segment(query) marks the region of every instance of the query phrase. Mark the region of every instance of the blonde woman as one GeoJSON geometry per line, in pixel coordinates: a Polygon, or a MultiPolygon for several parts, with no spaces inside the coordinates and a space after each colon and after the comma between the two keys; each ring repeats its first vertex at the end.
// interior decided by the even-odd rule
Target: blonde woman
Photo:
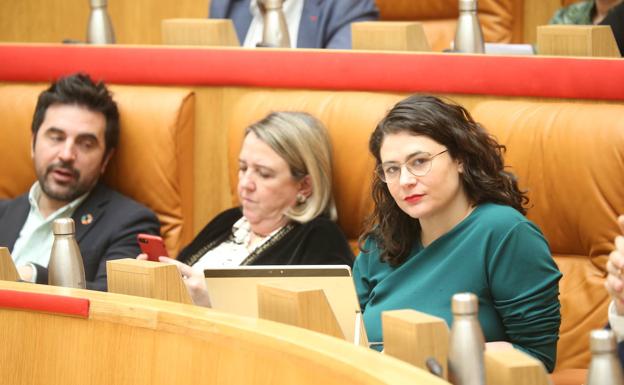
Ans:
{"type": "Polygon", "coordinates": [[[248,265],[296,265],[341,264],[352,265],[354,257],[345,237],[335,222],[336,210],[332,194],[331,151],[329,139],[324,127],[320,121],[308,114],[299,112],[275,112],[247,128],[239,157],[238,194],[241,206],[227,210],[216,216],[179,255],[177,260],[161,257],[160,261],[176,263],[196,304],[210,306],[202,270],[209,268],[248,265]]]}

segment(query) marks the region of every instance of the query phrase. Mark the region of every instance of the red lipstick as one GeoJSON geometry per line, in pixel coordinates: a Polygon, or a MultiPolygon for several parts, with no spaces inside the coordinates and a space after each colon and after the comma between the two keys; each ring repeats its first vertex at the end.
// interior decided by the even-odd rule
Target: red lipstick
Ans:
{"type": "Polygon", "coordinates": [[[404,198],[405,201],[409,203],[416,203],[420,201],[424,196],[424,194],[414,194],[404,198]]]}

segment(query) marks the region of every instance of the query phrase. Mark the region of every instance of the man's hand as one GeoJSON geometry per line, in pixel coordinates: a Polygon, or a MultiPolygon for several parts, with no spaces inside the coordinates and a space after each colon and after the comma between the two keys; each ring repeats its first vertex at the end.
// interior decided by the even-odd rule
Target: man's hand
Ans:
{"type": "Polygon", "coordinates": [[[33,282],[33,274],[34,272],[32,266],[28,265],[17,266],[18,275],[19,273],[21,280],[28,282],[33,282]]]}

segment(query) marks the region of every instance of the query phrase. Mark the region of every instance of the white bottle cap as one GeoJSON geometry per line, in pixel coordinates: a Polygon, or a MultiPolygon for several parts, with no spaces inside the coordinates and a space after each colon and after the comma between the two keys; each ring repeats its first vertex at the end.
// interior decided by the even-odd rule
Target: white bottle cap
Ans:
{"type": "Polygon", "coordinates": [[[595,330],[592,330],[590,334],[590,349],[592,353],[599,353],[612,352],[616,350],[617,346],[615,335],[613,331],[605,329],[599,329],[595,330]]]}
{"type": "Polygon", "coordinates": [[[106,7],[107,3],[107,0],[90,0],[90,4],[92,8],[95,8],[106,7]]]}
{"type": "Polygon", "coordinates": [[[266,9],[282,9],[283,7],[283,0],[261,0],[261,1],[266,9]]]}
{"type": "Polygon", "coordinates": [[[67,235],[75,233],[75,226],[74,222],[72,218],[60,218],[53,221],[53,233],[56,235],[67,235]]]}
{"type": "Polygon", "coordinates": [[[476,11],[478,7],[477,0],[459,0],[459,11],[476,11]]]}
{"type": "Polygon", "coordinates": [[[478,311],[478,299],[476,295],[472,293],[467,292],[463,293],[458,293],[452,296],[452,314],[476,314],[478,311]]]}

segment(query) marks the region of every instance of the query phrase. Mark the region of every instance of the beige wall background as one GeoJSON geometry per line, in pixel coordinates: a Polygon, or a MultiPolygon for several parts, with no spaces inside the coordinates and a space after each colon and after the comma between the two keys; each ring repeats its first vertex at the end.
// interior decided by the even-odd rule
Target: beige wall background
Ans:
{"type": "MultiPolygon", "coordinates": [[[[0,41],[7,42],[44,42],[49,43],[60,42],[64,39],[86,40],[86,33],[89,14],[89,0],[1,0],[0,5],[0,41]]],[[[202,18],[207,17],[209,0],[108,0],[108,10],[112,20],[117,42],[121,44],[161,44],[160,24],[163,19],[170,18],[202,18]]]]}
{"type": "Polygon", "coordinates": [[[564,3],[570,3],[575,1],[565,0],[524,0],[524,39],[526,43],[536,44],[537,40],[537,26],[548,24],[548,22],[556,10],[563,6],[564,3]]]}
{"type": "MultiPolygon", "coordinates": [[[[1,0],[0,5],[0,42],[60,42],[65,39],[85,40],[89,11],[89,0],[1,0]]],[[[210,0],[108,0],[108,9],[112,20],[118,44],[160,44],[161,40],[160,26],[161,20],[169,18],[207,18],[210,0]]],[[[547,23],[554,11],[564,3],[570,3],[571,0],[524,0],[524,41],[530,43],[536,43],[536,27],[547,23]]]]}

